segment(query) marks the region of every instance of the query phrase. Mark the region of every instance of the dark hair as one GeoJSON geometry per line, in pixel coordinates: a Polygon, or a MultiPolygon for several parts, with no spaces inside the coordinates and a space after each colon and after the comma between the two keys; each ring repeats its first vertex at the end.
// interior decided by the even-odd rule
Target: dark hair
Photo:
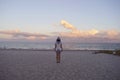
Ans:
{"type": "Polygon", "coordinates": [[[59,37],[55,40],[58,42],[61,42],[61,39],[59,37]]]}

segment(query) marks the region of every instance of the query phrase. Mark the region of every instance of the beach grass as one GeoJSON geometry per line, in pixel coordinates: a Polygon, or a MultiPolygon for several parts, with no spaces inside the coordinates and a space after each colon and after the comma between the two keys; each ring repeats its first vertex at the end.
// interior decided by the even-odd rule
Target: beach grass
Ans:
{"type": "Polygon", "coordinates": [[[115,54],[120,56],[120,50],[117,50],[116,52],[117,53],[115,54]]]}
{"type": "Polygon", "coordinates": [[[99,50],[96,52],[94,53],[103,53],[110,54],[119,55],[120,57],[120,50],[99,50]]]}

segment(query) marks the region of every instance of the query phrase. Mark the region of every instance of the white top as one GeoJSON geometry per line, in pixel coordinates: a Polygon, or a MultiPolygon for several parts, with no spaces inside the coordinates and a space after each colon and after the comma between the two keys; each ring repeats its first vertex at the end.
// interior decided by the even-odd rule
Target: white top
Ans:
{"type": "Polygon", "coordinates": [[[60,43],[56,42],[55,44],[56,46],[56,50],[55,48],[56,51],[59,50],[61,51],[63,49],[61,48],[62,44],[60,41],[60,43]]]}

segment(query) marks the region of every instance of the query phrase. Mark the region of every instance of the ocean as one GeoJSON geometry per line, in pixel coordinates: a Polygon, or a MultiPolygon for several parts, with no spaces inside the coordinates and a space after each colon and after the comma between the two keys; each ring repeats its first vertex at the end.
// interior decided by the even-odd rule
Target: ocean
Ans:
{"type": "MultiPolygon", "coordinates": [[[[65,43],[64,41],[63,45],[63,49],[66,50],[113,50],[120,49],[120,43],[65,43]]],[[[49,50],[54,49],[54,43],[53,42],[49,42],[45,43],[44,41],[44,43],[40,42],[19,42],[5,41],[1,41],[0,44],[0,48],[3,49],[3,48],[8,49],[40,49],[49,50]]]]}

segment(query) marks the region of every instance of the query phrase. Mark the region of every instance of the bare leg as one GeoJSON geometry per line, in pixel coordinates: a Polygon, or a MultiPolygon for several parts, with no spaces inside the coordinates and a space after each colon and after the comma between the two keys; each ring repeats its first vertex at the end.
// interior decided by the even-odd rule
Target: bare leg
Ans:
{"type": "Polygon", "coordinates": [[[58,55],[58,61],[60,64],[60,52],[58,55]]]}
{"type": "Polygon", "coordinates": [[[57,52],[56,55],[56,62],[59,63],[60,63],[60,53],[57,52]]]}
{"type": "Polygon", "coordinates": [[[56,51],[56,61],[58,64],[58,53],[56,51]]]}

